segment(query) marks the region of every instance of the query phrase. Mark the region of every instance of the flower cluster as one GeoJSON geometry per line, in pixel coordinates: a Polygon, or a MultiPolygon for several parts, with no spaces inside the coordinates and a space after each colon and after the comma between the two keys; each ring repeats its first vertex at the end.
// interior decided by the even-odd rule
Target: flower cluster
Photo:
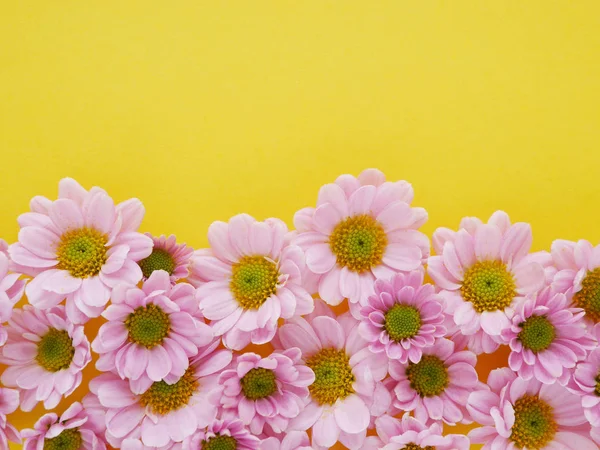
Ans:
{"type": "Polygon", "coordinates": [[[379,170],[369,169],[357,176],[345,175],[322,187],[314,204],[295,213],[293,231],[280,219],[258,220],[244,213],[209,225],[206,248],[195,250],[173,237],[138,232],[145,212],[141,201],[132,199],[116,204],[103,188],[86,189],[72,179],[60,180],[57,200],[34,196],[29,211],[20,215],[18,241],[10,245],[0,242],[0,449],[8,449],[9,442],[22,443],[24,450],[320,450],[340,444],[350,449],[421,450],[465,450],[478,443],[491,450],[540,449],[593,450],[600,445],[600,249],[585,241],[555,241],[549,251],[532,252],[532,231],[527,223],[512,223],[506,213],[497,210],[486,223],[477,218],[463,218],[457,230],[438,228],[430,239],[418,229],[428,220],[427,211],[412,205],[414,191],[407,181],[389,182],[379,170]],[[506,367],[492,371],[487,380],[480,380],[476,369],[478,354],[495,352],[502,345],[510,351],[506,367]],[[18,430],[8,421],[15,410],[31,411],[39,404],[48,411],[29,429],[18,430]],[[451,432],[456,424],[474,424],[468,435],[451,432]],[[87,383],[82,401],[69,402],[68,397],[87,383]],[[91,334],[89,320],[100,325],[91,334]],[[90,381],[83,370],[96,372],[90,381]]]}

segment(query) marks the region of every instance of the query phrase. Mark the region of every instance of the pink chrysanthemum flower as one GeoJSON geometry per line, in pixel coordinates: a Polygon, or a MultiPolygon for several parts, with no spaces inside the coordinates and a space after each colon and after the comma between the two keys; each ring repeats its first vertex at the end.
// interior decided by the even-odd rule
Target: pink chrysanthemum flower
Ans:
{"type": "Polygon", "coordinates": [[[274,436],[263,438],[260,443],[260,450],[313,450],[307,433],[303,431],[289,431],[278,437],[274,436]]]}
{"type": "Polygon", "coordinates": [[[2,374],[1,381],[5,386],[19,388],[22,394],[20,407],[24,411],[30,411],[41,400],[47,410],[57,406],[61,399],[70,395],[82,382],[82,370],[91,360],[90,345],[85,335],[83,326],[72,324],[66,316],[65,307],[61,305],[45,310],[40,310],[26,304],[22,309],[15,309],[7,327],[8,337],[6,345],[1,349],[2,355],[0,362],[8,366],[2,374]]]}
{"type": "Polygon", "coordinates": [[[24,440],[23,450],[106,450],[106,445],[102,436],[102,432],[96,428],[88,420],[88,414],[81,403],[75,402],[59,417],[54,413],[45,414],[35,424],[33,429],[24,429],[21,433],[24,440]]]}
{"type": "Polygon", "coordinates": [[[518,307],[512,319],[512,326],[503,330],[501,335],[503,340],[510,345],[509,367],[526,380],[534,378],[546,384],[551,384],[558,380],[563,386],[567,384],[571,376],[570,369],[574,368],[577,362],[585,358],[587,351],[597,346],[595,340],[587,334],[582,318],[583,310],[576,308],[568,308],[569,302],[564,294],[553,292],[551,288],[547,287],[534,296],[526,298],[518,307]]]}
{"type": "Polygon", "coordinates": [[[234,418],[230,419],[224,419],[214,420],[206,429],[197,431],[195,434],[185,440],[181,446],[181,450],[195,450],[199,449],[204,450],[258,450],[260,445],[260,439],[252,434],[244,425],[242,421],[234,418]]]}
{"type": "Polygon", "coordinates": [[[7,251],[8,247],[4,241],[0,238],[0,346],[5,344],[7,337],[7,333],[2,324],[6,322],[11,318],[14,305],[20,300],[25,290],[26,281],[18,279],[21,274],[17,273],[8,273],[11,265],[7,251]]]}
{"type": "Polygon", "coordinates": [[[269,356],[264,358],[254,353],[246,353],[237,357],[234,368],[224,371],[219,378],[219,384],[224,386],[223,394],[220,399],[220,403],[227,417],[239,417],[254,435],[263,434],[263,427],[267,424],[274,433],[281,433],[286,431],[290,419],[295,418],[304,407],[309,393],[308,388],[315,380],[315,376],[312,370],[303,364],[301,351],[297,348],[292,348],[279,353],[273,353],[269,356]]]}
{"type": "Polygon", "coordinates": [[[369,349],[376,353],[385,352],[390,359],[396,359],[405,364],[409,359],[416,364],[421,359],[422,348],[433,344],[436,338],[444,337],[446,329],[443,324],[445,317],[442,304],[436,294],[433,285],[429,284],[423,285],[424,273],[420,269],[406,274],[396,274],[390,281],[384,280],[375,280],[375,294],[369,297],[367,304],[360,309],[362,318],[358,330],[364,339],[370,342],[369,349]]]}
{"type": "Polygon", "coordinates": [[[557,383],[548,386],[534,379],[528,381],[521,378],[508,368],[492,370],[488,379],[489,389],[471,393],[467,407],[474,421],[484,426],[468,432],[472,443],[484,443],[484,449],[505,450],[528,449],[551,450],[597,450],[597,446],[589,439],[589,426],[586,421],[579,398],[557,383]]]}
{"type": "Polygon", "coordinates": [[[322,187],[319,193],[316,208],[303,208],[295,214],[294,223],[298,233],[293,241],[306,251],[306,264],[309,270],[319,276],[318,287],[319,296],[330,305],[337,305],[345,298],[349,299],[354,315],[359,318],[357,303],[365,304],[368,297],[373,294],[373,283],[376,278],[388,278],[400,271],[411,271],[421,267],[429,254],[429,239],[417,230],[428,220],[425,209],[410,206],[414,193],[411,185],[405,181],[386,182],[384,174],[374,168],[362,172],[357,178],[350,175],[342,175],[335,182],[322,187]]]}
{"type": "Polygon", "coordinates": [[[136,262],[150,255],[152,248],[152,240],[143,234],[136,232],[144,215],[144,208],[138,199],[130,199],[115,206],[113,201],[104,190],[94,187],[88,192],[73,179],[65,178],[59,182],[59,199],[54,201],[39,196],[31,199],[31,212],[20,215],[18,220],[21,227],[18,242],[10,246],[9,251],[12,260],[24,268],[26,274],[35,277],[27,285],[26,292],[29,302],[38,308],[45,309],[58,305],[65,297],[68,317],[73,323],[85,323],[90,317],[99,317],[110,297],[112,289],[120,282],[135,284],[142,278],[142,271],[136,262]]]}
{"type": "Polygon", "coordinates": [[[95,366],[102,371],[114,371],[122,378],[127,378],[135,381],[145,377],[150,382],[164,380],[175,380],[183,376],[189,366],[189,358],[195,356],[198,347],[208,344],[213,338],[212,330],[205,322],[194,297],[195,289],[187,283],[171,284],[168,273],[162,270],[153,272],[140,288],[129,285],[119,285],[113,292],[112,303],[102,314],[109,322],[102,325],[92,344],[93,350],[101,355],[95,366]]]}
{"type": "Polygon", "coordinates": [[[264,222],[259,222],[244,213],[231,218],[229,223],[215,222],[209,227],[208,237],[214,256],[199,252],[195,253],[192,268],[194,273],[193,280],[204,279],[209,281],[199,287],[197,294],[203,314],[210,321],[216,336],[223,336],[223,342],[228,347],[238,351],[250,343],[263,344],[270,341],[276,333],[278,318],[288,319],[294,316],[310,313],[314,306],[312,296],[302,287],[301,274],[304,269],[304,254],[298,246],[285,244],[285,238],[288,231],[286,225],[278,219],[268,219],[264,222]]]}
{"type": "Polygon", "coordinates": [[[416,419],[424,423],[428,423],[430,419],[437,421],[442,420],[446,423],[453,425],[457,423],[470,423],[471,421],[465,409],[467,398],[472,391],[483,388],[483,384],[479,382],[475,368],[476,362],[476,355],[469,351],[463,351],[455,352],[455,346],[453,342],[447,339],[439,339],[431,346],[423,348],[423,355],[418,363],[410,362],[403,364],[396,360],[391,360],[389,368],[391,379],[387,381],[395,396],[392,406],[403,411],[413,411],[416,419]]]}
{"type": "Polygon", "coordinates": [[[442,437],[442,427],[438,422],[434,422],[427,426],[408,414],[404,414],[401,420],[387,415],[379,417],[375,422],[377,436],[368,437],[362,450],[403,450],[407,449],[412,450],[426,449],[445,450],[467,450],[471,447],[469,440],[465,435],[451,434],[442,437]]]}
{"type": "Polygon", "coordinates": [[[485,225],[478,218],[466,218],[461,221],[460,228],[457,232],[444,228],[436,230],[433,237],[433,243],[437,256],[430,257],[428,263],[428,272],[440,289],[439,293],[446,302],[446,313],[451,314],[462,335],[474,337],[469,340],[469,349],[473,351],[491,353],[499,347],[501,331],[510,327],[510,317],[517,301],[521,300],[524,296],[535,292],[542,288],[545,280],[543,260],[550,258],[547,253],[528,254],[533,240],[530,225],[525,223],[511,224],[507,214],[501,211],[496,211],[485,225]]]}
{"type": "Polygon", "coordinates": [[[175,235],[154,237],[149,233],[144,233],[153,240],[153,246],[152,253],[147,257],[139,261],[138,264],[142,271],[144,280],[148,279],[155,270],[164,270],[169,274],[171,282],[174,283],[181,279],[187,278],[189,271],[188,267],[194,250],[185,244],[177,244],[175,235]]]}
{"type": "MultiPolygon", "coordinates": [[[[584,413],[587,419],[593,427],[600,428],[600,348],[596,347],[586,358],[585,361],[579,362],[573,374],[572,383],[568,386],[571,390],[582,396],[582,405],[584,409],[584,413]]],[[[596,324],[592,330],[595,339],[600,343],[600,324],[596,324]]]]}
{"type": "Polygon", "coordinates": [[[326,307],[318,307],[327,315],[316,315],[318,311],[305,318],[296,318],[281,326],[274,344],[276,348],[300,348],[305,364],[315,373],[315,380],[309,387],[310,401],[295,419],[290,420],[288,430],[302,431],[312,428],[313,441],[317,446],[330,447],[338,440],[351,449],[359,449],[365,438],[367,429],[372,417],[381,415],[388,409],[391,398],[388,390],[380,382],[387,373],[388,360],[384,353],[374,354],[368,348],[368,343],[357,333],[358,322],[348,313],[337,317],[326,307]]]}
{"type": "Polygon", "coordinates": [[[0,448],[6,449],[10,448],[8,442],[20,443],[21,440],[19,431],[7,421],[7,415],[13,413],[19,407],[19,392],[16,390],[0,387],[0,448]]]}

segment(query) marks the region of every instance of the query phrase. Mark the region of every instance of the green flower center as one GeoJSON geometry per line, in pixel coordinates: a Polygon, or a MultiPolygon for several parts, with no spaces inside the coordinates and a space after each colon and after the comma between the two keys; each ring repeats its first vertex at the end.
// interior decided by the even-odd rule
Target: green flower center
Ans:
{"type": "Polygon", "coordinates": [[[272,295],[276,293],[279,274],[276,264],[263,256],[245,256],[232,266],[232,275],[230,284],[230,288],[235,298],[242,307],[246,309],[257,309],[272,295]]]}
{"type": "Polygon", "coordinates": [[[224,435],[218,435],[207,439],[209,440],[202,441],[202,450],[237,450],[237,443],[236,439],[230,436],[224,435]]]}
{"type": "Polygon", "coordinates": [[[256,400],[268,397],[274,393],[277,389],[276,379],[274,371],[262,368],[253,368],[241,380],[241,385],[244,396],[251,400],[256,400]]]}
{"type": "Polygon", "coordinates": [[[485,261],[476,263],[465,272],[461,292],[463,299],[472,303],[475,310],[478,312],[502,310],[511,304],[516,294],[516,286],[513,276],[507,269],[505,264],[500,261],[485,261]]]}
{"type": "Polygon", "coordinates": [[[309,386],[309,390],[312,396],[317,400],[319,404],[334,404],[338,399],[342,399],[354,392],[352,385],[355,381],[355,377],[349,364],[349,356],[342,350],[337,350],[333,348],[327,348],[322,350],[313,356],[307,359],[306,365],[312,369],[315,374],[315,381],[309,386]]]}
{"type": "Polygon", "coordinates": [[[436,356],[432,355],[423,355],[422,359],[417,364],[410,362],[406,370],[406,374],[412,389],[416,391],[421,397],[427,397],[438,396],[448,387],[449,383],[448,371],[442,360],[436,356]]]}
{"type": "Polygon", "coordinates": [[[175,261],[171,254],[164,249],[154,248],[148,257],[138,262],[139,265],[145,278],[149,278],[154,271],[159,270],[164,270],[171,276],[176,266],[175,261]]]}
{"type": "Polygon", "coordinates": [[[515,402],[514,406],[515,416],[515,420],[510,438],[518,448],[536,449],[540,449],[544,447],[553,440],[558,427],[554,419],[552,407],[537,397],[538,396],[525,395],[515,402]]]}
{"type": "Polygon", "coordinates": [[[83,442],[81,434],[76,427],[72,429],[66,429],[62,431],[59,435],[53,438],[47,439],[49,438],[44,439],[44,445],[43,450],[79,450],[82,448],[83,442]]]}
{"type": "Polygon", "coordinates": [[[406,445],[406,446],[399,450],[434,450],[437,448],[434,446],[428,446],[424,447],[418,446],[419,445],[412,443],[410,443],[406,445]]]}
{"type": "Polygon", "coordinates": [[[129,315],[125,321],[125,325],[129,333],[129,340],[150,349],[161,344],[170,331],[170,322],[168,314],[163,311],[160,307],[154,304],[149,304],[146,306],[137,308],[129,315]]]}
{"type": "Polygon", "coordinates": [[[595,383],[596,381],[595,387],[595,391],[594,391],[596,396],[600,396],[600,372],[595,378],[595,383]]]}
{"type": "Polygon", "coordinates": [[[419,312],[416,308],[412,306],[396,304],[390,309],[385,314],[384,326],[391,339],[397,342],[415,336],[419,332],[421,325],[421,317],[419,312]]]}
{"type": "Polygon", "coordinates": [[[337,260],[338,265],[359,273],[367,271],[372,267],[381,264],[383,255],[387,245],[387,236],[382,226],[372,217],[366,214],[349,217],[336,225],[329,238],[329,244],[331,249],[337,260]]]}
{"type": "Polygon", "coordinates": [[[106,244],[108,240],[107,236],[95,229],[87,227],[66,232],[61,236],[61,240],[56,251],[58,263],[57,268],[61,270],[67,270],[74,278],[85,278],[98,275],[107,258],[107,249],[106,244]]]}
{"type": "Polygon", "coordinates": [[[552,343],[555,337],[555,328],[549,320],[544,316],[531,316],[518,326],[522,328],[517,337],[524,347],[536,353],[546,350],[552,343]]]}
{"type": "Polygon", "coordinates": [[[585,310],[586,316],[588,317],[596,323],[600,321],[600,267],[588,272],[582,281],[582,289],[576,293],[573,298],[575,305],[585,310]]]}
{"type": "Polygon", "coordinates": [[[71,338],[66,330],[59,330],[52,327],[41,339],[37,345],[37,351],[36,360],[41,367],[51,372],[57,372],[61,370],[66,369],[70,366],[75,353],[71,338]]]}
{"type": "Polygon", "coordinates": [[[179,409],[188,404],[190,399],[198,387],[198,383],[195,378],[194,371],[191,366],[175,384],[168,384],[164,381],[154,382],[148,390],[140,396],[140,404],[144,407],[149,407],[152,412],[156,414],[165,415],[171,412],[179,409]]]}

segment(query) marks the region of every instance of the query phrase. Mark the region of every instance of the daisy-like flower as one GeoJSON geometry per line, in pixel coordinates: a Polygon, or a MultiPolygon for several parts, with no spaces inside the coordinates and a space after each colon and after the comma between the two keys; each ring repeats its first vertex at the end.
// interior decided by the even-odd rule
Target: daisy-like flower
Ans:
{"type": "Polygon", "coordinates": [[[142,278],[142,271],[136,262],[150,255],[152,248],[152,239],[136,231],[144,215],[144,208],[138,199],[131,199],[116,205],[104,190],[95,186],[88,192],[73,179],[65,178],[59,182],[59,198],[55,202],[43,197],[34,197],[30,203],[31,211],[18,217],[20,228],[18,242],[10,246],[9,251],[12,260],[24,268],[26,274],[35,277],[27,285],[26,292],[29,302],[38,308],[45,309],[58,305],[65,297],[68,317],[73,323],[85,323],[90,317],[99,317],[111,295],[112,289],[120,282],[135,284],[142,278]]]}
{"type": "Polygon", "coordinates": [[[580,399],[558,383],[547,385],[533,379],[528,381],[521,378],[508,368],[492,370],[488,379],[489,389],[470,393],[467,407],[474,421],[484,426],[469,431],[470,442],[484,444],[484,449],[504,450],[525,449],[554,450],[597,450],[597,446],[589,439],[589,426],[586,422],[580,399]]]}
{"type": "Polygon", "coordinates": [[[255,450],[259,449],[260,443],[260,439],[252,434],[244,425],[242,421],[234,418],[230,419],[222,419],[211,422],[206,429],[197,431],[195,434],[185,440],[181,447],[182,450],[255,450]]]}
{"type": "Polygon", "coordinates": [[[148,233],[144,233],[153,240],[153,246],[152,253],[147,257],[139,261],[138,264],[141,268],[144,280],[148,279],[154,271],[163,270],[169,274],[171,282],[175,283],[179,280],[185,278],[189,275],[189,271],[188,267],[194,250],[185,244],[177,244],[175,235],[154,237],[148,233]]]}
{"type": "Polygon", "coordinates": [[[303,431],[290,431],[285,433],[280,437],[274,436],[263,438],[260,443],[260,450],[313,450],[307,433],[303,431]]]}
{"type": "Polygon", "coordinates": [[[315,380],[315,376],[312,370],[301,362],[302,354],[298,348],[292,348],[279,353],[273,353],[269,356],[264,358],[254,353],[246,353],[237,357],[234,368],[224,371],[219,378],[219,383],[225,387],[220,402],[226,415],[239,418],[256,435],[262,434],[264,425],[268,425],[274,433],[281,433],[286,431],[290,419],[295,418],[303,408],[309,393],[308,388],[315,380]]]}
{"type": "Polygon", "coordinates": [[[479,382],[477,374],[475,370],[476,358],[475,354],[469,351],[463,351],[455,352],[454,343],[447,339],[439,339],[431,346],[423,348],[423,355],[418,363],[410,362],[403,364],[396,360],[390,361],[390,371],[391,379],[387,381],[395,396],[393,406],[399,410],[408,411],[413,411],[416,419],[424,423],[428,423],[430,419],[437,421],[441,420],[451,425],[458,423],[471,423],[470,419],[465,409],[468,396],[474,390],[483,389],[483,384],[479,382]]]}
{"type": "MultiPolygon", "coordinates": [[[[586,357],[585,361],[579,362],[573,374],[572,384],[571,382],[568,387],[572,390],[582,396],[582,405],[584,409],[584,413],[587,419],[593,427],[600,428],[600,348],[597,347],[586,357]]],[[[600,343],[600,324],[596,324],[592,329],[593,337],[600,343]]]]}
{"type": "Polygon", "coordinates": [[[9,448],[8,442],[20,443],[21,440],[19,431],[7,421],[7,415],[13,413],[19,407],[19,394],[18,390],[11,389],[0,387],[0,448],[5,449],[9,448]]]}
{"type": "Polygon", "coordinates": [[[21,389],[21,402],[20,406],[23,411],[31,411],[38,402],[42,401],[46,409],[55,408],[63,397],[68,397],[82,382],[82,370],[91,360],[90,345],[85,335],[83,325],[73,325],[66,316],[65,307],[61,305],[43,311],[26,304],[22,309],[15,310],[7,328],[8,336],[6,345],[1,349],[2,355],[0,362],[8,366],[2,374],[1,381],[6,386],[21,389]]]}
{"type": "Polygon", "coordinates": [[[373,294],[373,283],[376,278],[388,278],[400,271],[411,271],[421,267],[429,254],[429,239],[417,229],[427,221],[427,214],[424,209],[410,206],[414,193],[411,185],[405,181],[386,182],[384,174],[374,168],[362,172],[357,178],[350,175],[342,175],[335,182],[322,187],[319,193],[316,208],[303,208],[295,214],[294,223],[298,233],[293,241],[305,250],[307,268],[319,277],[318,294],[327,304],[338,305],[345,297],[350,301],[353,313],[358,318],[358,308],[354,305],[359,302],[364,305],[368,297],[373,294]]]}
{"type": "Polygon", "coordinates": [[[145,377],[148,381],[175,380],[183,376],[189,366],[189,358],[197,354],[198,347],[211,343],[213,336],[212,330],[204,321],[194,297],[195,289],[187,283],[171,284],[168,273],[163,270],[152,272],[149,279],[144,282],[141,289],[130,285],[119,285],[113,292],[112,303],[102,314],[109,322],[102,325],[92,344],[93,350],[101,355],[95,366],[102,371],[114,371],[122,378],[127,378],[135,381],[145,377]]]}
{"type": "Polygon", "coordinates": [[[330,310],[326,309],[326,315],[315,315],[294,319],[281,326],[274,344],[276,348],[300,348],[304,362],[315,373],[315,380],[309,387],[310,401],[295,419],[290,420],[288,430],[304,431],[312,428],[313,441],[317,446],[330,447],[339,439],[347,448],[356,449],[360,448],[365,438],[367,429],[372,417],[381,415],[388,409],[391,399],[388,391],[380,382],[387,373],[388,360],[384,353],[374,354],[368,348],[368,342],[361,337],[357,331],[358,323],[349,313],[336,317],[330,310]]]}
{"type": "Polygon", "coordinates": [[[434,287],[430,284],[423,285],[424,273],[421,269],[405,274],[396,274],[390,281],[384,280],[375,280],[375,294],[369,297],[367,305],[360,309],[362,318],[358,330],[364,339],[370,342],[369,349],[376,353],[385,352],[390,359],[396,359],[405,364],[409,359],[416,364],[421,359],[423,347],[430,346],[434,343],[435,339],[443,337],[446,332],[444,324],[445,317],[442,304],[436,295],[434,287]]]}
{"type": "Polygon", "coordinates": [[[75,402],[59,417],[54,413],[45,414],[35,424],[33,429],[24,429],[21,433],[24,440],[23,450],[106,450],[106,445],[103,439],[101,431],[96,428],[88,420],[87,412],[81,403],[75,402]]]}
{"type": "Polygon", "coordinates": [[[191,280],[209,280],[200,286],[196,294],[205,317],[210,320],[215,334],[223,337],[224,344],[231,349],[240,350],[251,342],[255,344],[264,344],[272,339],[277,329],[277,322],[280,317],[285,319],[312,312],[314,305],[312,297],[302,286],[301,275],[304,268],[304,254],[298,246],[286,244],[285,239],[288,232],[286,225],[278,219],[268,219],[264,222],[259,222],[244,213],[231,218],[229,223],[215,222],[209,227],[208,237],[213,255],[202,252],[195,252],[192,267],[193,275],[191,280]]]}
{"type": "Polygon", "coordinates": [[[25,290],[26,281],[19,279],[20,273],[9,273],[10,265],[10,260],[7,251],[8,247],[4,241],[0,238],[0,347],[6,342],[7,336],[6,330],[3,327],[3,323],[7,322],[11,317],[14,305],[20,300],[25,290]]]}
{"type": "Polygon", "coordinates": [[[139,440],[146,446],[162,448],[182,441],[193,434],[197,429],[208,426],[216,417],[218,410],[217,405],[223,388],[218,384],[218,374],[231,362],[232,356],[230,350],[216,350],[219,344],[219,340],[214,340],[210,345],[201,348],[182,377],[177,380],[152,382],[148,387],[138,383],[131,384],[112,373],[104,373],[90,382],[90,390],[97,398],[105,413],[106,439],[111,446],[120,448],[123,442],[139,440]]]}
{"type": "Polygon", "coordinates": [[[551,288],[547,287],[534,296],[526,298],[518,307],[512,319],[512,326],[503,330],[501,335],[503,340],[510,345],[509,366],[526,380],[534,378],[546,384],[551,384],[558,380],[563,386],[567,384],[571,376],[570,369],[574,368],[577,362],[585,359],[587,351],[596,347],[596,341],[587,334],[582,318],[584,313],[581,309],[568,307],[569,302],[564,294],[553,292],[551,288]]]}
{"type": "Polygon", "coordinates": [[[506,212],[496,211],[485,225],[477,218],[464,218],[457,232],[444,228],[436,230],[433,237],[433,243],[437,256],[429,257],[428,272],[440,289],[439,293],[446,302],[446,314],[450,314],[463,335],[473,337],[469,339],[469,349],[478,352],[492,353],[499,347],[501,331],[510,327],[510,318],[516,303],[526,295],[534,293],[543,287],[545,278],[543,261],[550,258],[547,253],[528,254],[532,243],[531,225],[524,223],[511,224],[506,212]]]}

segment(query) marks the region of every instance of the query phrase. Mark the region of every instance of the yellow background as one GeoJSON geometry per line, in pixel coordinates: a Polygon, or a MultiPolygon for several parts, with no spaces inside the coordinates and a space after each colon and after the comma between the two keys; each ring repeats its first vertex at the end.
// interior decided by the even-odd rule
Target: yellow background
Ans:
{"type": "MultiPolygon", "coordinates": [[[[0,1],[0,236],[11,242],[17,238],[16,215],[27,210],[29,198],[37,194],[55,197],[59,178],[72,175],[87,187],[100,184],[119,201],[137,195],[148,208],[143,228],[154,233],[172,233],[195,247],[205,246],[207,225],[244,211],[260,218],[278,216],[290,223],[295,210],[314,203],[319,186],[344,173],[358,174],[364,167],[379,167],[392,179],[408,179],[416,190],[416,204],[429,210],[430,220],[423,230],[429,234],[440,225],[455,227],[463,215],[487,216],[496,209],[505,209],[514,220],[532,222],[535,249],[548,248],[554,238],[586,238],[595,243],[599,241],[600,150],[600,3],[595,0],[563,1],[401,1],[184,0],[167,2],[137,1],[0,1]]],[[[483,358],[478,367],[484,381],[490,368],[506,364],[506,354],[483,358]]],[[[31,414],[13,413],[11,420],[19,427],[31,426],[42,408],[31,414]]],[[[80,398],[86,387],[82,387],[72,399],[80,398]]]]}

